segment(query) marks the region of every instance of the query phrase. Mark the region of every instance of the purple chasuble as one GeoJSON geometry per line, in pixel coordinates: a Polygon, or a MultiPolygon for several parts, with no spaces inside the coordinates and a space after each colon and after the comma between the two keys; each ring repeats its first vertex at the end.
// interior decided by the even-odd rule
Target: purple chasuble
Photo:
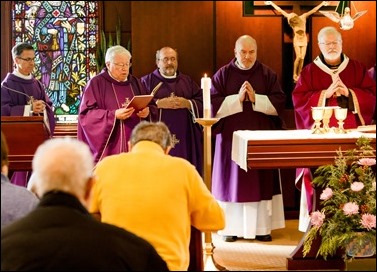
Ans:
{"type": "Polygon", "coordinates": [[[131,117],[125,120],[117,120],[115,117],[115,110],[121,108],[127,97],[130,101],[134,95],[143,95],[147,94],[145,90],[138,79],[130,74],[127,81],[120,82],[112,78],[109,74],[106,67],[101,72],[90,80],[85,88],[81,102],[79,111],[77,135],[78,139],[88,144],[95,157],[96,163],[107,156],[129,151],[127,144],[129,140],[132,129],[143,119],[139,118],[135,112],[131,117]]]}
{"type": "Polygon", "coordinates": [[[29,100],[28,96],[33,98],[37,100],[43,100],[46,104],[46,111],[48,115],[50,129],[52,135],[54,131],[56,123],[52,106],[52,102],[46,93],[42,83],[35,78],[29,79],[24,79],[17,76],[9,72],[6,77],[1,84],[8,88],[18,91],[27,95],[27,96],[17,93],[3,87],[1,87],[1,116],[24,116],[24,108],[27,104],[29,100]]]}
{"type": "MultiPolygon", "coordinates": [[[[212,180],[212,192],[216,199],[226,202],[257,202],[263,200],[271,200],[273,195],[281,194],[278,171],[269,169],[264,170],[250,169],[247,172],[239,167],[231,158],[233,132],[239,130],[267,130],[282,129],[280,117],[268,115],[263,113],[254,111],[250,101],[243,101],[243,111],[220,119],[213,127],[213,133],[215,140],[212,180]]],[[[276,73],[265,65],[257,61],[251,69],[247,70],[242,70],[235,66],[235,58],[232,61],[218,70],[212,78],[211,97],[213,116],[215,116],[225,98],[230,95],[238,94],[240,87],[245,81],[249,81],[256,93],[267,96],[279,114],[284,110],[286,98],[285,94],[280,87],[276,73]]]]}
{"type": "Polygon", "coordinates": [[[195,122],[195,117],[198,118],[202,117],[203,111],[203,97],[201,87],[188,76],[177,71],[177,77],[171,79],[162,77],[157,69],[151,73],[142,77],[141,82],[150,93],[159,82],[164,82],[155,94],[155,101],[162,98],[169,97],[173,92],[175,96],[183,97],[190,100],[193,106],[193,112],[186,108],[182,109],[160,109],[154,108],[152,114],[153,121],[162,121],[168,126],[174,139],[175,143],[169,154],[173,156],[184,158],[193,164],[201,175],[203,175],[203,135],[202,128],[199,124],[195,122]]]}
{"type": "MultiPolygon", "coordinates": [[[[46,105],[46,112],[48,117],[51,136],[53,135],[56,123],[52,106],[52,102],[46,93],[42,83],[38,80],[34,78],[28,79],[21,78],[9,72],[1,84],[1,116],[23,116],[25,105],[27,105],[31,96],[37,100],[43,100],[46,105]],[[25,95],[15,92],[16,91],[26,94],[25,95]],[[13,90],[6,89],[8,88],[13,90]]],[[[11,178],[11,183],[21,186],[26,187],[31,174],[31,172],[21,171],[16,171],[11,178]]]]}

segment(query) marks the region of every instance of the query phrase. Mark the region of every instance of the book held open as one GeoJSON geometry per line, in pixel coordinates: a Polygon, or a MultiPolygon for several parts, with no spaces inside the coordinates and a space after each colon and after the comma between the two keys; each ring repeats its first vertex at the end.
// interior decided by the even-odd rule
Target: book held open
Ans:
{"type": "Polygon", "coordinates": [[[150,102],[153,98],[153,95],[149,94],[151,95],[137,95],[133,97],[129,103],[125,106],[127,108],[132,107],[136,110],[134,111],[139,111],[145,108],[150,102]]]}

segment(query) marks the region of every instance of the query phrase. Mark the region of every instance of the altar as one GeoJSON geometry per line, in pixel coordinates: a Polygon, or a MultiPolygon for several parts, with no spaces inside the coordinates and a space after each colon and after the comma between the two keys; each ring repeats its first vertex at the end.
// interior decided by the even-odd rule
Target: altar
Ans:
{"type": "MultiPolygon", "coordinates": [[[[232,160],[236,162],[240,167],[246,171],[253,168],[257,169],[280,168],[302,168],[304,167],[315,168],[322,165],[333,164],[338,151],[345,152],[356,147],[356,142],[359,137],[363,136],[369,138],[375,151],[376,148],[376,137],[375,130],[376,126],[368,126],[368,129],[359,129],[351,130],[344,134],[331,133],[321,134],[313,134],[311,130],[260,130],[256,131],[248,130],[241,130],[233,132],[232,155],[232,160]]],[[[302,251],[303,243],[305,234],[297,246],[287,259],[287,270],[294,270],[333,269],[344,270],[345,264],[340,255],[329,258],[325,261],[321,256],[316,257],[316,249],[313,245],[311,253],[304,257],[302,251]]],[[[316,203],[316,195],[314,192],[314,203],[316,203]]],[[[294,180],[292,180],[292,186],[294,186],[294,180]]]]}
{"type": "Polygon", "coordinates": [[[336,151],[340,149],[343,151],[354,148],[357,138],[364,136],[370,138],[372,142],[372,146],[375,146],[376,137],[375,132],[370,133],[353,130],[345,134],[330,133],[324,134],[312,134],[311,130],[257,130],[253,131],[249,130],[240,130],[234,132],[233,136],[232,151],[232,160],[236,162],[245,172],[249,168],[289,168],[316,167],[327,164],[332,164],[336,155],[336,151]]]}

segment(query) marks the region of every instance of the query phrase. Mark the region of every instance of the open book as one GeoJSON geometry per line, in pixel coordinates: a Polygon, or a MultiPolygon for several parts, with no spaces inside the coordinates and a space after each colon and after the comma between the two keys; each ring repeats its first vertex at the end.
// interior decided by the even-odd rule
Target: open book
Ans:
{"type": "Polygon", "coordinates": [[[150,102],[153,98],[153,95],[151,94],[147,95],[138,95],[134,96],[131,100],[126,106],[126,108],[131,107],[133,107],[134,108],[136,112],[141,110],[145,108],[150,102]]]}

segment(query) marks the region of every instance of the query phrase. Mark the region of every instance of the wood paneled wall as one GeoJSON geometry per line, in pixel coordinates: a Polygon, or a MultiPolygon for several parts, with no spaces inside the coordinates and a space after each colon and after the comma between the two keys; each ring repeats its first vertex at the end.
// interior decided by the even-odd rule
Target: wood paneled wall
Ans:
{"type": "Polygon", "coordinates": [[[242,1],[217,1],[216,6],[216,70],[234,58],[234,52],[235,42],[239,36],[246,34],[250,35],[257,40],[257,59],[269,66],[278,73],[280,81],[281,80],[282,70],[282,54],[283,32],[283,27],[282,16],[262,16],[242,17],[242,1]]]}
{"type": "MultiPolygon", "coordinates": [[[[242,5],[243,1],[177,1],[173,2],[163,1],[101,1],[101,15],[100,25],[108,33],[114,33],[118,16],[120,17],[122,26],[122,45],[127,46],[128,41],[131,40],[131,50],[133,57],[132,73],[139,77],[155,69],[155,51],[163,46],[169,45],[178,49],[179,53],[179,68],[182,72],[191,75],[198,83],[205,72],[210,76],[221,66],[227,63],[234,55],[233,51],[235,41],[241,34],[249,34],[256,38],[258,45],[258,59],[268,65],[277,72],[282,84],[284,70],[290,68],[291,64],[283,63],[283,25],[285,18],[281,15],[243,17],[242,5]]],[[[344,41],[343,46],[344,51],[348,56],[359,60],[369,67],[376,63],[376,1],[359,1],[354,3],[358,11],[368,10],[368,12],[357,20],[353,29],[346,31],[342,31],[344,41]]],[[[1,80],[5,77],[7,72],[11,72],[12,62],[10,51],[11,47],[11,22],[10,1],[1,1],[1,37],[2,41],[1,50],[1,80]]],[[[329,19],[317,13],[311,16],[311,38],[309,42],[310,54],[313,58],[319,54],[316,37],[320,28],[327,25],[338,25],[329,19]]]]}
{"type": "Polygon", "coordinates": [[[214,2],[210,1],[178,1],[174,2],[162,1],[153,2],[147,1],[133,1],[131,6],[132,30],[132,46],[133,62],[132,71],[134,75],[139,77],[151,72],[156,68],[155,57],[156,50],[164,46],[170,46],[178,50],[179,68],[182,72],[191,75],[200,85],[200,79],[206,72],[210,77],[213,73],[214,67],[214,50],[215,46],[214,33],[214,2]]]}

